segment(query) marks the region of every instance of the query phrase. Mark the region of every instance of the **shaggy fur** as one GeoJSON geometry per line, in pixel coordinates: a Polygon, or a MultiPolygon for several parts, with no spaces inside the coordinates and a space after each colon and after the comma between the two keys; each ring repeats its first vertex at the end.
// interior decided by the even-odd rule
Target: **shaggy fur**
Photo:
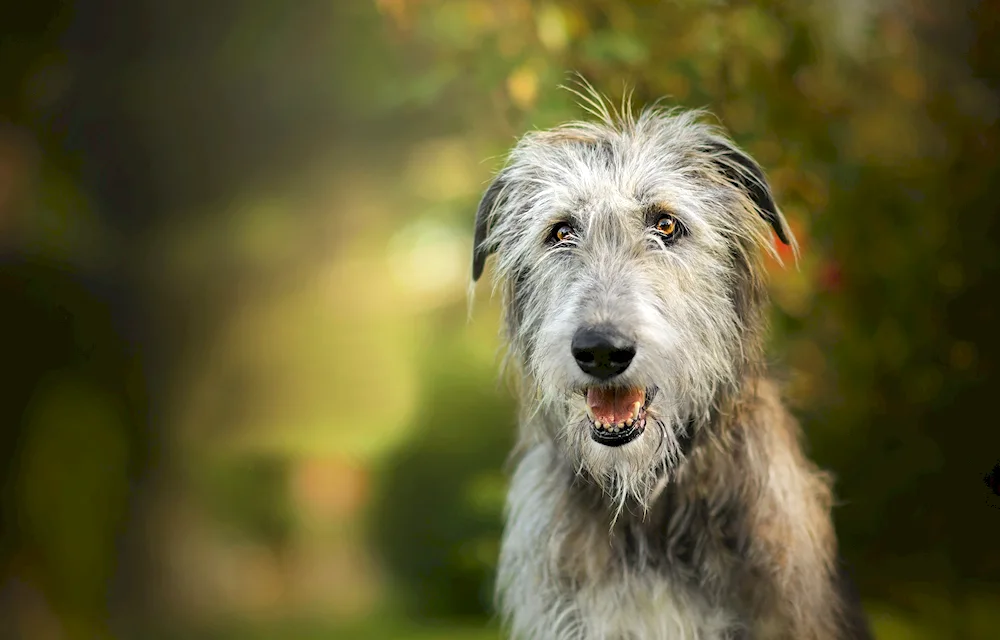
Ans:
{"type": "Polygon", "coordinates": [[[773,235],[794,247],[794,241],[758,165],[698,113],[650,108],[635,117],[627,104],[617,113],[593,91],[581,94],[595,118],[524,136],[484,196],[477,216],[473,279],[479,279],[488,255],[495,254],[495,283],[503,292],[508,363],[520,374],[522,415],[497,582],[500,609],[513,638],[527,640],[784,638],[814,640],[867,637],[857,602],[848,598],[838,569],[829,480],[802,455],[798,427],[766,376],[763,351],[766,293],[762,252],[774,252],[773,235]],[[624,446],[608,447],[593,440],[584,395],[588,388],[609,385],[651,389],[645,432],[624,446]],[[635,341],[636,355],[626,370],[610,381],[596,380],[578,367],[569,347],[576,330],[593,325],[611,326],[635,341]],[[684,232],[669,244],[650,227],[652,217],[664,211],[676,215],[684,232]],[[571,240],[554,245],[545,240],[563,222],[577,231],[571,240]]]}

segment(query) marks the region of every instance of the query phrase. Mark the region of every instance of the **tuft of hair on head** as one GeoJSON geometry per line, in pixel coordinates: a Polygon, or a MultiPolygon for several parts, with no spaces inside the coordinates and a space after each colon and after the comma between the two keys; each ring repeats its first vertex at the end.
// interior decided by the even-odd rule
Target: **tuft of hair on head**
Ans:
{"type": "Polygon", "coordinates": [[[571,72],[568,84],[559,84],[558,88],[569,92],[577,98],[577,105],[582,109],[597,119],[602,125],[614,129],[635,129],[637,121],[636,112],[634,106],[634,88],[624,84],[620,103],[616,106],[609,96],[600,92],[579,72],[571,72]]]}
{"type": "Polygon", "coordinates": [[[611,126],[620,121],[621,112],[616,112],[613,105],[608,97],[601,93],[579,72],[572,72],[569,85],[561,84],[559,88],[568,91],[579,99],[577,105],[606,125],[611,126]]]}

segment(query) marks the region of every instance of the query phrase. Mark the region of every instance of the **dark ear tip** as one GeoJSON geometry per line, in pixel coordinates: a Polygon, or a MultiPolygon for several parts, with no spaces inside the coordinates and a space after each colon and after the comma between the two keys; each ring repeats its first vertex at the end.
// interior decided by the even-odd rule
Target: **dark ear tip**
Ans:
{"type": "Polygon", "coordinates": [[[771,221],[772,225],[778,238],[783,244],[787,246],[791,246],[792,244],[788,236],[783,227],[777,219],[772,219],[771,221]]]}
{"type": "Polygon", "coordinates": [[[484,270],[485,264],[486,256],[477,252],[477,254],[474,258],[472,266],[472,279],[474,283],[479,280],[484,270]]]}

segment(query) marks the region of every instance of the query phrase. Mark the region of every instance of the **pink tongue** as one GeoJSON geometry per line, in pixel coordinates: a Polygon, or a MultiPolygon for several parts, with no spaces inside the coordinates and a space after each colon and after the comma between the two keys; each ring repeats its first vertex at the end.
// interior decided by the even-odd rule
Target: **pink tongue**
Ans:
{"type": "Polygon", "coordinates": [[[644,400],[644,393],[642,389],[604,389],[590,388],[587,394],[587,403],[596,420],[605,423],[614,424],[621,423],[636,416],[644,400]]]}

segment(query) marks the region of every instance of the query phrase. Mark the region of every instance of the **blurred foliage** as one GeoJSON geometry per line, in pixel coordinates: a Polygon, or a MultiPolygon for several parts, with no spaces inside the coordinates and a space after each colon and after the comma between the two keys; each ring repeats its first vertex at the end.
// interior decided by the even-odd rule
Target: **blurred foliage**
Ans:
{"type": "Polygon", "coordinates": [[[277,624],[234,625],[218,630],[204,630],[177,635],[153,633],[148,640],[328,640],[332,638],[352,640],[496,640],[501,637],[497,629],[485,627],[481,624],[455,624],[443,625],[385,622],[351,626],[332,625],[327,621],[283,621],[277,624]]]}
{"type": "MultiPolygon", "coordinates": [[[[423,367],[428,384],[414,421],[413,438],[382,463],[381,492],[375,501],[372,520],[376,544],[381,545],[383,558],[393,567],[399,593],[411,617],[476,616],[489,609],[505,493],[505,479],[499,471],[513,444],[515,418],[508,395],[495,385],[483,384],[483,375],[474,376],[478,363],[464,352],[462,340],[441,337],[433,342],[435,348],[423,354],[428,364],[423,367]]],[[[455,319],[445,319],[442,325],[455,324],[455,319]]]]}
{"type": "Polygon", "coordinates": [[[81,0],[5,6],[0,12],[0,351],[11,375],[1,395],[0,619],[12,619],[15,637],[249,637],[474,637],[487,620],[504,490],[503,463],[515,434],[515,406],[497,376],[497,305],[483,284],[467,324],[466,291],[473,211],[486,181],[518,134],[583,115],[571,93],[558,89],[578,71],[616,101],[633,88],[635,101],[708,108],[764,166],[803,249],[798,268],[772,267],[774,367],[806,429],[812,456],[838,476],[837,528],[880,638],[989,638],[999,629],[1000,511],[980,482],[1000,456],[993,397],[997,385],[1000,164],[1000,10],[989,2],[677,1],[390,0],[327,2],[81,0]]]}
{"type": "Polygon", "coordinates": [[[202,476],[197,479],[198,493],[205,503],[203,507],[213,513],[220,523],[242,534],[273,548],[279,549],[286,545],[295,525],[295,517],[288,499],[288,475],[290,464],[285,457],[259,457],[245,456],[234,460],[229,458],[218,461],[201,462],[191,473],[202,476]]]}

